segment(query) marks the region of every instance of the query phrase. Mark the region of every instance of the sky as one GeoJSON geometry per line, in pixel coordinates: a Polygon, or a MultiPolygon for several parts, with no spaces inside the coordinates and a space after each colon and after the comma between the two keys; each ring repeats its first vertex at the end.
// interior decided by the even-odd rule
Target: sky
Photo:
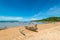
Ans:
{"type": "Polygon", "coordinates": [[[0,20],[13,20],[26,21],[33,20],[37,20],[45,18],[52,16],[60,16],[60,0],[0,0],[0,20]]]}

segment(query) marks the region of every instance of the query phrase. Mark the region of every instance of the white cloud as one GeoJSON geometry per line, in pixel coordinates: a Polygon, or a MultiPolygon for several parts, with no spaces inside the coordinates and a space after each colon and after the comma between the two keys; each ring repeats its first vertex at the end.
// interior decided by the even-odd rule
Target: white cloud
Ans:
{"type": "Polygon", "coordinates": [[[51,8],[46,12],[49,16],[50,15],[60,14],[60,7],[55,6],[51,8]]]}
{"type": "Polygon", "coordinates": [[[51,8],[50,8],[45,12],[40,12],[34,15],[33,14],[33,18],[32,16],[33,20],[37,19],[41,19],[46,18],[50,16],[56,16],[60,15],[60,7],[59,6],[55,6],[51,8]],[[44,14],[43,15],[43,13],[44,13],[44,14]]]}
{"type": "Polygon", "coordinates": [[[42,12],[40,12],[36,14],[31,18],[35,18],[40,16],[42,12]]]}
{"type": "Polygon", "coordinates": [[[31,18],[33,19],[29,19],[32,20],[39,20],[35,18],[31,18]]]}
{"type": "Polygon", "coordinates": [[[10,20],[17,20],[18,21],[23,20],[23,17],[12,17],[4,16],[0,16],[0,20],[7,20],[5,21],[10,20]]]}
{"type": "Polygon", "coordinates": [[[32,16],[31,20],[39,20],[45,18],[45,17],[43,13],[44,12],[40,12],[32,16]]]}

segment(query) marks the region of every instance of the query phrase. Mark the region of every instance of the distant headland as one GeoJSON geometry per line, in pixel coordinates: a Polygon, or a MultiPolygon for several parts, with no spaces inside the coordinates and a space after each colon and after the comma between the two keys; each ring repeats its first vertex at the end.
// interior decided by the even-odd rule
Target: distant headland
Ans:
{"type": "Polygon", "coordinates": [[[38,22],[60,22],[60,17],[49,17],[44,19],[38,20],[33,20],[31,21],[38,22]]]}

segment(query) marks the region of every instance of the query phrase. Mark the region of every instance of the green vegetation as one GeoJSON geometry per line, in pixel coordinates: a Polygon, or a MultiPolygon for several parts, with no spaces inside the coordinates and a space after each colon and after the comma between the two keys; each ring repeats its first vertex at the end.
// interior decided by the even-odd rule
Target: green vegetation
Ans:
{"type": "Polygon", "coordinates": [[[34,20],[32,21],[41,22],[46,22],[44,21],[51,22],[59,22],[60,21],[60,17],[48,17],[50,18],[46,18],[41,20],[34,20]]]}

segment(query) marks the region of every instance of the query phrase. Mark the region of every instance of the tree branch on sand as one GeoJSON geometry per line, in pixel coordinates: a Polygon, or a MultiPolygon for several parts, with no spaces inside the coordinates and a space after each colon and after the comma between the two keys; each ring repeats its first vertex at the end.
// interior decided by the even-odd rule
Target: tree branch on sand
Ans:
{"type": "Polygon", "coordinates": [[[20,33],[25,36],[25,33],[23,31],[25,30],[19,30],[20,33]]]}

